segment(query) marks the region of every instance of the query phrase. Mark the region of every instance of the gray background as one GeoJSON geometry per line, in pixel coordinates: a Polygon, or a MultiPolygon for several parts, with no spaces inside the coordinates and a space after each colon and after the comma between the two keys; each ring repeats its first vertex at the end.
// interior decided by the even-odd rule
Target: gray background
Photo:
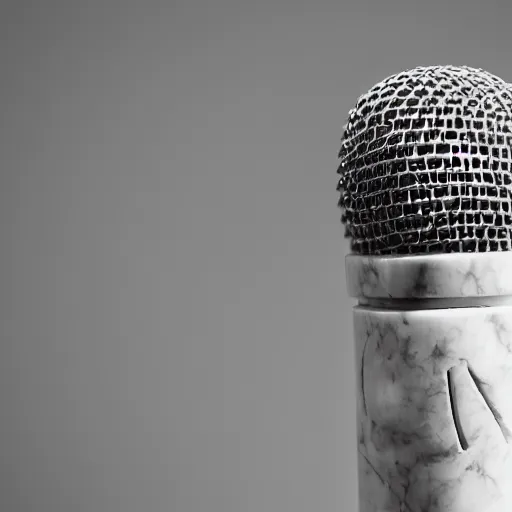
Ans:
{"type": "Polygon", "coordinates": [[[335,173],[342,125],[357,96],[391,73],[419,65],[464,64],[485,68],[511,81],[510,54],[511,1],[370,1],[360,0],[302,2],[259,0],[153,2],[3,1],[0,12],[1,116],[0,160],[1,318],[0,371],[0,510],[7,512],[352,512],[356,510],[354,390],[351,303],[346,297],[343,259],[348,250],[339,221],[335,173]]]}

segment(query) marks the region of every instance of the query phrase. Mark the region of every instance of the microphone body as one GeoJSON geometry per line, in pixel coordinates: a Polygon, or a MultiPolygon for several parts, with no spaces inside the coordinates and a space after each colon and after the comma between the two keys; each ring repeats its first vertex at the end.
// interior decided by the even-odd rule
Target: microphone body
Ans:
{"type": "Polygon", "coordinates": [[[359,512],[510,512],[512,508],[512,288],[512,252],[430,254],[407,256],[350,254],[346,257],[347,293],[359,301],[353,311],[356,373],[359,494],[359,512]]]}

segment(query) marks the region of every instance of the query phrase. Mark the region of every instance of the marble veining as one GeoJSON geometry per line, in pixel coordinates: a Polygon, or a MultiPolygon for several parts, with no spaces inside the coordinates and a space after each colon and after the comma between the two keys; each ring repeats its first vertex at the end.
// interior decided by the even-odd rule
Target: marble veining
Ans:
{"type": "Polygon", "coordinates": [[[354,326],[356,343],[360,512],[509,512],[512,508],[512,399],[512,306],[487,308],[467,308],[417,311],[395,311],[358,307],[354,308],[354,326]]]}
{"type": "Polygon", "coordinates": [[[512,252],[491,252],[489,253],[458,253],[405,256],[363,256],[351,254],[346,257],[346,276],[349,295],[357,298],[364,297],[369,298],[422,299],[446,297],[452,298],[461,297],[490,297],[504,295],[512,295],[512,252]]]}

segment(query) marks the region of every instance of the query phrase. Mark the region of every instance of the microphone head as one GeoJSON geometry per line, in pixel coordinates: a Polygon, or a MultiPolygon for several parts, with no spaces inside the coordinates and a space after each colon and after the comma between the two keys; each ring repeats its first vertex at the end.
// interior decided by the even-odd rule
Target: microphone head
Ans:
{"type": "Polygon", "coordinates": [[[361,96],[349,114],[342,138],[338,185],[345,235],[350,238],[353,253],[375,255],[507,251],[512,250],[512,85],[485,71],[464,66],[431,66],[416,68],[390,76],[361,96]]]}

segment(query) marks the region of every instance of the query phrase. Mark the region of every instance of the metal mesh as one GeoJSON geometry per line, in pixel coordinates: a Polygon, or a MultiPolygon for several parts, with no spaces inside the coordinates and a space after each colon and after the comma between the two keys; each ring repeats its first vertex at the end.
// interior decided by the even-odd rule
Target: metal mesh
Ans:
{"type": "Polygon", "coordinates": [[[375,86],[359,99],[351,111],[343,135],[338,172],[342,221],[350,238],[353,252],[364,254],[406,254],[419,253],[508,251],[512,248],[512,85],[485,71],[466,67],[437,66],[417,68],[391,76],[375,86]]]}

